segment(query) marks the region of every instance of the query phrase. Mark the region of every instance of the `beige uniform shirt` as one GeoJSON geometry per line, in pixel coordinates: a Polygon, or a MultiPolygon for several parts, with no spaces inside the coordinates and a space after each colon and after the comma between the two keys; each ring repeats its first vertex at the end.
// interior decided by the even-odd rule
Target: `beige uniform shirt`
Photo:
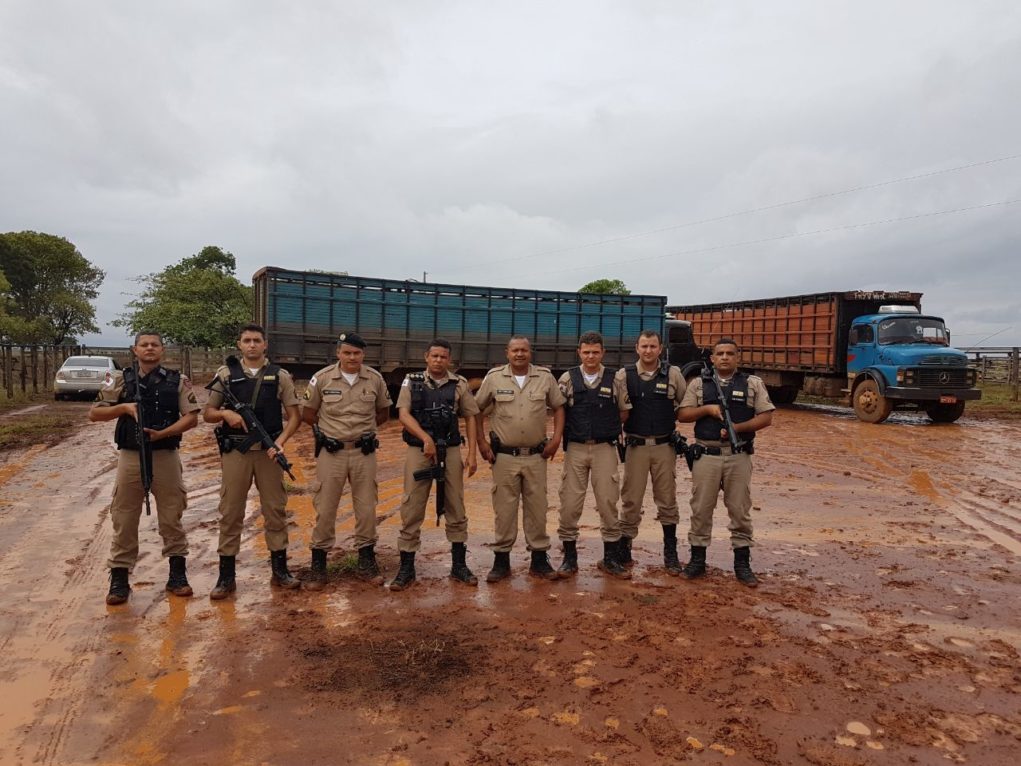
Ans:
{"type": "MultiPolygon", "coordinates": [[[[667,395],[674,403],[675,412],[681,405],[687,386],[679,368],[675,366],[669,366],[667,381],[668,388],[667,395]]],[[[632,410],[633,405],[628,394],[626,368],[620,368],[615,375],[614,382],[618,404],[620,410],[632,410]]],[[[641,380],[648,381],[658,373],[658,368],[649,373],[639,367],[639,376],[641,380]]]]}
{"type": "Polygon", "coordinates": [[[376,431],[376,411],[389,408],[392,404],[384,379],[378,371],[363,365],[354,384],[350,385],[343,376],[338,362],[317,372],[309,382],[304,394],[304,408],[318,412],[318,425],[325,436],[344,441],[354,441],[366,433],[376,431]]]}
{"type": "MultiPolygon", "coordinates": [[[[100,390],[99,399],[91,406],[96,407],[104,407],[113,406],[119,403],[119,399],[124,388],[123,371],[118,370],[113,372],[111,381],[100,390]]],[[[185,375],[181,374],[178,389],[178,404],[181,415],[200,411],[201,407],[198,402],[190,381],[185,375]]]]}
{"type": "MultiPolygon", "coordinates": [[[[469,389],[467,380],[463,377],[450,372],[449,371],[444,379],[437,381],[425,372],[425,385],[430,388],[436,388],[450,380],[457,380],[454,409],[456,414],[462,417],[472,417],[479,414],[480,410],[475,398],[469,389]]],[[[405,378],[398,396],[397,409],[411,409],[412,405],[411,384],[409,380],[405,378]]]]}
{"type": "MultiPolygon", "coordinates": [[[[569,371],[562,374],[558,381],[560,389],[565,398],[568,407],[574,406],[574,394],[572,378],[569,371]]],[[[583,380],[587,388],[592,389],[600,385],[605,372],[604,366],[600,364],[595,379],[590,386],[584,378],[585,374],[582,370],[583,380]]],[[[614,375],[612,396],[619,402],[620,400],[618,387],[616,384],[616,375],[614,375]]]]}
{"type": "MultiPolygon", "coordinates": [[[[288,371],[280,369],[278,374],[277,389],[278,399],[283,407],[295,406],[299,404],[292,376],[288,371]]],[[[218,409],[223,405],[224,395],[218,390],[211,390],[206,405],[218,409]]],[[[216,376],[225,386],[231,377],[228,367],[223,365],[216,372],[216,376]]],[[[257,377],[263,368],[260,368],[254,373],[242,363],[245,376],[250,379],[257,377]]],[[[274,376],[268,375],[263,378],[264,382],[270,382],[274,381],[274,376]]]]}
{"type": "MultiPolygon", "coordinates": [[[[770,399],[765,385],[759,376],[748,375],[748,400],[747,404],[753,408],[756,415],[776,409],[770,399]]],[[[699,407],[703,405],[703,382],[701,376],[692,380],[685,393],[681,403],[681,407],[699,407]]],[[[724,388],[728,387],[729,381],[721,378],[724,388]]]]}
{"type": "Polygon", "coordinates": [[[493,369],[488,373],[476,395],[477,406],[483,410],[493,406],[488,414],[490,427],[497,435],[504,446],[513,447],[535,447],[547,437],[546,426],[546,408],[558,409],[565,404],[565,398],[548,368],[530,365],[524,387],[520,389],[509,364],[493,369]]]}

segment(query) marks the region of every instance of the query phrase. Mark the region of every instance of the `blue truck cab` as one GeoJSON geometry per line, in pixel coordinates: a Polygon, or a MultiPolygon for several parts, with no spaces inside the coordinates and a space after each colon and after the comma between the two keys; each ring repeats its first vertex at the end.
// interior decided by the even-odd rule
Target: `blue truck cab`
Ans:
{"type": "Polygon", "coordinates": [[[976,369],[969,367],[966,354],[950,346],[950,337],[942,318],[921,314],[917,307],[909,305],[880,306],[878,313],[857,317],[852,320],[847,337],[847,389],[857,416],[867,422],[877,423],[885,420],[894,409],[917,409],[925,411],[934,422],[954,422],[963,414],[966,401],[981,398],[981,392],[976,386],[976,369]]]}

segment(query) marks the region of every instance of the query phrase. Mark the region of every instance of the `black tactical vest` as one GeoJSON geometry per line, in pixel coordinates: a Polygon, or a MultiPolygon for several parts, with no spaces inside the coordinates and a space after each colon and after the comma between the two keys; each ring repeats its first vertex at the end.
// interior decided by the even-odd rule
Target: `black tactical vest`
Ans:
{"type": "MultiPolygon", "coordinates": [[[[426,373],[412,373],[407,376],[411,390],[411,414],[423,429],[436,441],[445,440],[448,446],[455,446],[461,444],[456,408],[456,391],[459,379],[449,379],[437,388],[426,384],[426,373]]],[[[422,441],[405,429],[402,433],[403,440],[410,446],[423,447],[422,441]]]]}
{"type": "MultiPolygon", "coordinates": [[[[240,361],[234,356],[227,358],[227,365],[229,373],[229,388],[237,399],[252,406],[254,414],[269,434],[275,439],[282,433],[283,427],[281,404],[278,397],[280,367],[272,363],[267,364],[261,371],[260,375],[254,378],[246,376],[240,361]]],[[[231,428],[222,423],[223,433],[227,435],[245,435],[245,430],[231,428]]]]}
{"type": "MultiPolygon", "coordinates": [[[[723,385],[731,418],[734,424],[748,421],[755,416],[754,407],[748,405],[748,376],[737,371],[731,379],[728,385],[723,385]]],[[[707,416],[698,419],[695,423],[694,430],[697,439],[712,441],[719,441],[723,425],[723,421],[707,416]]],[[[702,374],[703,397],[703,405],[719,403],[719,397],[710,372],[710,375],[702,374]]],[[[742,433],[739,438],[746,443],[753,441],[755,433],[742,433]]]]}
{"type": "Polygon", "coordinates": [[[620,432],[620,419],[618,407],[613,395],[613,372],[604,368],[603,376],[596,387],[588,388],[585,384],[580,366],[569,370],[573,393],[573,404],[567,410],[565,428],[565,437],[568,441],[583,442],[593,440],[600,441],[615,440],[620,432]]]}
{"type": "Polygon", "coordinates": [[[669,395],[669,381],[668,368],[662,364],[655,374],[647,381],[641,379],[636,364],[625,366],[628,393],[632,406],[625,428],[626,433],[647,437],[667,435],[675,430],[676,416],[673,399],[669,395]]]}
{"type": "MultiPolygon", "coordinates": [[[[175,423],[180,417],[179,401],[180,371],[158,367],[142,378],[141,384],[142,392],[141,413],[144,427],[161,430],[175,423]]],[[[117,419],[114,436],[118,449],[139,450],[136,433],[136,421],[128,415],[122,415],[117,419]]],[[[117,404],[134,402],[136,384],[135,373],[131,367],[123,371],[124,384],[117,404]]],[[[178,448],[181,440],[180,435],[149,443],[152,450],[170,450],[178,448]]]]}

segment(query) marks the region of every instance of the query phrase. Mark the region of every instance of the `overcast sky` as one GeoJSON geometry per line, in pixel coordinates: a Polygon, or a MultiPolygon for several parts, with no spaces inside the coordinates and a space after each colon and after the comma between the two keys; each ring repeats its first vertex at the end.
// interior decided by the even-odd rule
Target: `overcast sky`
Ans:
{"type": "Polygon", "coordinates": [[[922,290],[924,310],[946,316],[957,345],[1021,343],[1021,8],[1017,0],[944,2],[497,2],[51,2],[0,0],[0,231],[38,230],[66,237],[108,274],[97,311],[105,332],[87,341],[122,343],[122,331],[104,326],[122,310],[134,276],[157,270],[214,243],[235,254],[243,281],[263,265],[348,271],[353,274],[457,283],[574,290],[594,278],[619,277],[635,292],[667,295],[671,303],[697,303],[847,289],[922,290]]]}

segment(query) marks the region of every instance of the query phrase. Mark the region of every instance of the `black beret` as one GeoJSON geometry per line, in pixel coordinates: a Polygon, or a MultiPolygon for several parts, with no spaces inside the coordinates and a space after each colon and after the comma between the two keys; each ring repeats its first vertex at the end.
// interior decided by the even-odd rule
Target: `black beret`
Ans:
{"type": "Polygon", "coordinates": [[[357,334],[352,332],[347,332],[345,333],[341,333],[338,337],[338,344],[346,344],[361,349],[365,349],[367,345],[363,338],[357,334]]]}

